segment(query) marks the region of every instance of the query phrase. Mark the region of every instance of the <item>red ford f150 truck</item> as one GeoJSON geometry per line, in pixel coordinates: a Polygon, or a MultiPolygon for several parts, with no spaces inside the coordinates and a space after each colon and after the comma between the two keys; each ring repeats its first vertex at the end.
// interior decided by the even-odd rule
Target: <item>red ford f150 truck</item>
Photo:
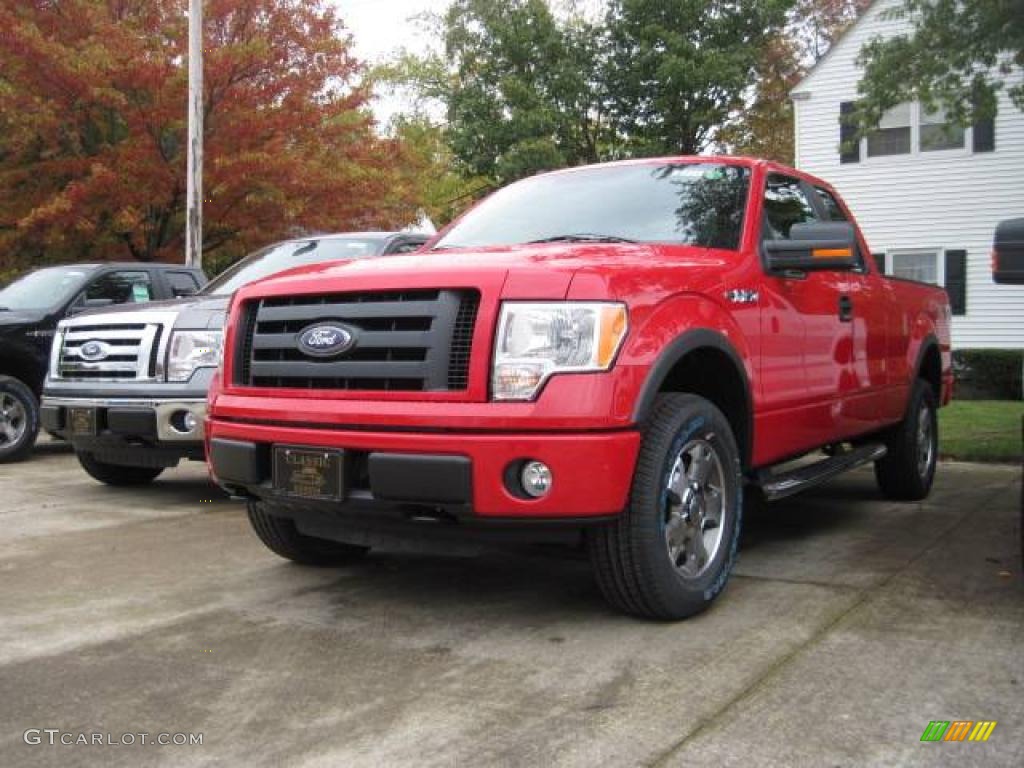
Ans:
{"type": "Polygon", "coordinates": [[[722,590],[735,561],[745,495],[785,496],[872,461],[881,490],[890,498],[912,500],[928,495],[938,456],[936,409],[951,399],[950,308],[943,289],[881,276],[849,211],[829,184],[786,167],[747,158],[684,157],[600,165],[542,175],[510,185],[485,200],[416,255],[311,268],[245,287],[235,297],[227,322],[223,368],[210,390],[207,436],[212,471],[223,488],[247,499],[254,531],[273,552],[303,564],[349,562],[393,537],[566,538],[587,544],[599,587],[614,607],[639,616],[677,620],[703,610],[722,590]]]}

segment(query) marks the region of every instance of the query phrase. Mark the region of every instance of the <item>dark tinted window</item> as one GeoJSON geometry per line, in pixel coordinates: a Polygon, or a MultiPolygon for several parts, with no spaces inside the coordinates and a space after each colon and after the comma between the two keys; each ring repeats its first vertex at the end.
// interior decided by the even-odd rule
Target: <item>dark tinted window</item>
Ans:
{"type": "Polygon", "coordinates": [[[824,189],[815,187],[815,190],[826,210],[831,221],[848,221],[847,217],[833,195],[824,189]]]}
{"type": "Polygon", "coordinates": [[[148,302],[152,299],[151,281],[149,273],[145,271],[122,271],[108,273],[96,279],[86,289],[85,294],[86,300],[106,300],[116,304],[133,302],[138,303],[148,302]]]}
{"type": "Polygon", "coordinates": [[[749,170],[744,167],[710,163],[658,165],[648,164],[597,167],[530,178],[501,189],[467,214],[436,246],[442,248],[481,247],[519,244],[579,235],[614,238],[645,242],[681,243],[732,249],[739,247],[749,183],[749,170]]]}
{"type": "Polygon", "coordinates": [[[772,174],[767,179],[764,204],[765,216],[765,230],[764,235],[766,239],[789,239],[791,227],[795,224],[817,221],[818,217],[812,204],[805,194],[799,180],[782,175],[772,174]]]}
{"type": "Polygon", "coordinates": [[[274,245],[251,254],[227,269],[204,287],[202,294],[229,295],[249,283],[292,268],[341,259],[354,259],[380,255],[386,243],[386,238],[343,238],[339,237],[286,242],[274,245]]]}
{"type": "Polygon", "coordinates": [[[173,297],[191,296],[199,290],[199,282],[193,273],[183,272],[166,272],[166,276],[171,289],[173,297]]]}

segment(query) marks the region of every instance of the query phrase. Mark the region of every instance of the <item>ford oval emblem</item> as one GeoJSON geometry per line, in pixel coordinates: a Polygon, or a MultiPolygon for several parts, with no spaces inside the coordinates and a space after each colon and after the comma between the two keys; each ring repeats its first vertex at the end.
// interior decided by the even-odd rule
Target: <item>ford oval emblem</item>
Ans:
{"type": "Polygon", "coordinates": [[[111,351],[109,345],[102,341],[90,340],[83,344],[79,350],[79,354],[82,359],[91,362],[101,361],[107,358],[111,351]]]}
{"type": "Polygon", "coordinates": [[[329,324],[319,324],[308,327],[299,333],[298,340],[299,349],[308,356],[325,358],[339,356],[353,347],[356,340],[354,331],[341,325],[329,324]]]}

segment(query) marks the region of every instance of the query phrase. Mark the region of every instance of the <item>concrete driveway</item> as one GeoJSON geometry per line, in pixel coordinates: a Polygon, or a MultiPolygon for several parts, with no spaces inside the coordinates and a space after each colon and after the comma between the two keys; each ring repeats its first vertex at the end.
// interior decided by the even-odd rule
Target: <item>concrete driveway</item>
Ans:
{"type": "Polygon", "coordinates": [[[673,625],[642,622],[612,614],[602,602],[583,559],[533,550],[497,552],[469,558],[380,554],[349,570],[309,570],[277,560],[251,535],[242,509],[211,488],[200,465],[183,466],[143,491],[104,488],[88,478],[65,448],[49,443],[28,463],[0,467],[0,765],[450,766],[763,766],[1024,765],[1024,587],[1018,550],[1019,469],[943,464],[928,504],[892,504],[879,499],[870,472],[854,473],[817,492],[770,509],[748,521],[738,570],[716,607],[697,619],[673,625]],[[921,743],[920,737],[930,720],[998,721],[987,743],[921,743]],[[117,741],[141,733],[202,734],[201,745],[60,745],[83,734],[117,741]],[[52,747],[44,729],[59,729],[52,747]]]}

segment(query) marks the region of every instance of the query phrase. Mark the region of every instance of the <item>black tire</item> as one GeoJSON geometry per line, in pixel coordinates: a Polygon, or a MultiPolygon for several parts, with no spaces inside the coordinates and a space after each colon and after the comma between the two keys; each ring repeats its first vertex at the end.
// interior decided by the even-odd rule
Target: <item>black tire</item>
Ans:
{"type": "Polygon", "coordinates": [[[299,564],[314,566],[334,566],[348,564],[360,560],[369,552],[369,548],[307,536],[299,532],[291,518],[272,514],[272,506],[263,502],[252,501],[248,502],[248,517],[254,531],[265,546],[279,556],[299,564]]]}
{"type": "Polygon", "coordinates": [[[24,383],[16,378],[8,376],[0,376],[0,463],[8,463],[24,460],[31,452],[36,442],[40,426],[39,403],[33,391],[24,383]]]}
{"type": "Polygon", "coordinates": [[[934,391],[927,382],[918,378],[913,384],[907,411],[902,422],[887,434],[886,440],[887,452],[886,456],[875,462],[875,475],[881,491],[889,499],[905,501],[919,501],[929,496],[935,475],[938,452],[938,431],[937,408],[934,391]]]}
{"type": "Polygon", "coordinates": [[[97,460],[93,454],[86,452],[77,452],[76,455],[83,469],[92,477],[98,481],[111,486],[120,487],[140,486],[150,483],[165,470],[160,467],[142,467],[113,464],[97,460]]]}
{"type": "Polygon", "coordinates": [[[705,610],[723,589],[735,563],[743,508],[743,487],[740,454],[726,417],[708,400],[690,394],[668,393],[659,396],[643,431],[642,441],[628,504],[622,515],[615,521],[588,533],[588,544],[596,580],[606,599],[617,609],[636,616],[664,620],[680,620],[705,610]],[[719,507],[719,524],[706,530],[721,529],[718,537],[711,533],[714,549],[708,553],[703,532],[699,538],[706,560],[690,555],[685,546],[678,554],[672,552],[672,530],[689,532],[686,542],[691,546],[698,540],[691,533],[704,530],[714,494],[696,493],[688,480],[698,458],[691,457],[689,465],[684,462],[690,445],[712,456],[712,471],[721,484],[715,505],[719,507]],[[668,487],[676,476],[687,479],[684,498],[668,487]]]}

